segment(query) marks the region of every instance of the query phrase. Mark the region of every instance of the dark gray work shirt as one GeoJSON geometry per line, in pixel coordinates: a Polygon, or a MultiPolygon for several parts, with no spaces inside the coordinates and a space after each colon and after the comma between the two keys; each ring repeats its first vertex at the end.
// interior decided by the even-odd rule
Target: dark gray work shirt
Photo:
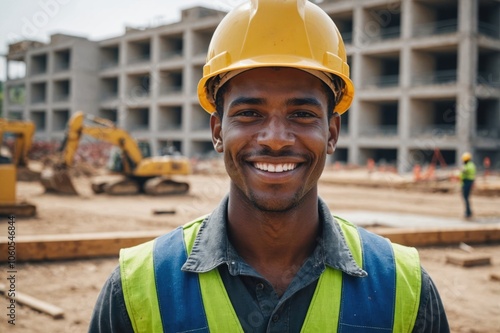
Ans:
{"type": "MultiPolygon", "coordinates": [[[[320,198],[319,203],[319,211],[322,224],[322,231],[314,251],[297,273],[283,295],[279,297],[269,282],[239,256],[229,241],[226,233],[228,200],[226,197],[215,211],[206,218],[199,231],[191,253],[182,269],[186,271],[198,273],[218,269],[240,322],[245,332],[300,332],[305,317],[319,278],[326,266],[341,270],[347,274],[360,277],[368,275],[354,260],[339,225],[334,221],[326,204],[320,198]]],[[[96,303],[88,332],[134,332],[126,308],[122,288],[119,269],[117,266],[103,287],[96,303]]],[[[450,332],[445,312],[438,292],[428,274],[422,268],[422,284],[419,309],[413,332],[450,332]]]]}

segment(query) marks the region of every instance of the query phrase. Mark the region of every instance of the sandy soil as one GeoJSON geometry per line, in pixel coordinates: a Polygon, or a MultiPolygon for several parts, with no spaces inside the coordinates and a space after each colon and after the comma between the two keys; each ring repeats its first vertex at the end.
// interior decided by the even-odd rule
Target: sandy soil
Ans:
{"type": "MultiPolygon", "coordinates": [[[[190,175],[191,194],[186,196],[152,197],[142,195],[131,197],[94,196],[89,189],[89,180],[82,178],[78,179],[77,186],[83,196],[69,197],[45,194],[38,183],[18,182],[18,196],[27,199],[37,205],[38,213],[37,218],[17,220],[17,235],[100,232],[109,231],[160,230],[167,231],[196,217],[211,211],[228,190],[227,177],[220,175],[190,175]],[[165,210],[176,209],[176,215],[153,215],[153,210],[165,210]]],[[[57,320],[23,306],[16,307],[16,326],[7,324],[7,299],[0,298],[0,306],[3,310],[0,321],[0,332],[86,332],[93,306],[101,287],[108,275],[117,264],[117,258],[106,258],[89,260],[28,263],[18,263],[16,289],[62,308],[65,312],[64,318],[57,320]]],[[[499,332],[500,322],[500,282],[491,280],[489,274],[500,271],[500,244],[475,246],[475,250],[490,254],[492,258],[492,265],[472,268],[465,268],[445,263],[445,254],[460,250],[456,247],[419,248],[424,266],[434,279],[441,293],[453,332],[499,332]]],[[[460,218],[463,207],[458,193],[425,193],[417,191],[355,186],[335,185],[325,181],[320,184],[320,193],[333,211],[342,210],[384,211],[460,218]]],[[[500,218],[500,199],[496,197],[476,197],[472,200],[477,217],[484,219],[500,218]]],[[[0,218],[0,237],[6,237],[7,223],[6,218],[0,218]]],[[[6,266],[2,264],[1,269],[2,283],[5,278],[6,266]]]]}

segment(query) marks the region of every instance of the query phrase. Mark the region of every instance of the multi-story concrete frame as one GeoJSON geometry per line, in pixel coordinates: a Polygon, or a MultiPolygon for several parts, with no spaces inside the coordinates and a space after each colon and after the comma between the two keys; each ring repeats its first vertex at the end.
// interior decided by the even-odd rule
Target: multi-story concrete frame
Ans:
{"type": "Polygon", "coordinates": [[[98,111],[99,115],[115,120],[119,125],[127,129],[138,138],[150,142],[153,151],[161,153],[173,146],[187,156],[194,156],[213,151],[209,125],[209,115],[199,105],[196,92],[198,82],[202,75],[202,69],[206,59],[206,54],[212,34],[226,13],[199,7],[183,10],[181,22],[144,30],[129,29],[125,35],[99,42],[101,64],[100,79],[101,100],[98,111]]]}
{"type": "Polygon", "coordinates": [[[355,100],[350,110],[342,120],[344,127],[335,158],[357,164],[365,164],[370,157],[379,163],[383,161],[397,165],[399,171],[408,171],[416,164],[430,163],[437,147],[448,164],[459,163],[461,153],[471,150],[479,163],[488,155],[497,169],[500,166],[500,2],[491,0],[404,0],[400,1],[370,0],[347,1],[325,0],[320,4],[337,24],[345,39],[353,80],[357,88],[355,100]]]}
{"type": "MultiPolygon", "coordinates": [[[[353,106],[342,118],[342,133],[334,159],[345,163],[364,164],[369,160],[396,165],[399,171],[408,171],[416,164],[429,163],[437,147],[448,164],[457,164],[462,152],[471,150],[479,163],[488,155],[496,169],[500,165],[500,2],[492,0],[324,0],[317,1],[334,20],[342,33],[346,44],[352,77],[357,89],[353,106]]],[[[181,22],[147,29],[128,29],[124,35],[97,42],[65,37],[76,45],[71,48],[53,40],[50,45],[29,47],[22,55],[8,54],[13,59],[27,62],[27,76],[23,79],[6,81],[6,89],[25,85],[27,98],[26,105],[20,106],[7,99],[5,106],[7,114],[32,118],[41,128],[38,137],[48,139],[61,137],[64,118],[79,109],[111,119],[130,131],[138,139],[147,141],[157,154],[172,145],[186,155],[195,156],[213,151],[208,123],[208,115],[198,106],[196,91],[211,36],[225,13],[197,7],[183,11],[181,22]],[[51,69],[66,58],[72,58],[65,77],[51,69]],[[55,105],[56,95],[70,91],[64,108],[55,105]],[[47,74],[35,74],[46,62],[47,74]],[[43,94],[50,96],[45,103],[36,103],[43,94]],[[88,44],[84,51],[76,46],[84,42],[88,44]],[[82,67],[88,69],[85,76],[78,75],[82,67]]]]}
{"type": "Polygon", "coordinates": [[[4,113],[11,118],[33,120],[37,127],[37,139],[62,138],[66,124],[71,114],[77,110],[96,109],[98,103],[96,87],[98,83],[98,45],[84,38],[57,34],[51,36],[51,41],[47,45],[36,42],[24,41],[10,45],[7,57],[7,69],[12,61],[26,63],[26,75],[22,78],[9,78],[9,70],[6,71],[8,76],[5,85],[4,113]]]}

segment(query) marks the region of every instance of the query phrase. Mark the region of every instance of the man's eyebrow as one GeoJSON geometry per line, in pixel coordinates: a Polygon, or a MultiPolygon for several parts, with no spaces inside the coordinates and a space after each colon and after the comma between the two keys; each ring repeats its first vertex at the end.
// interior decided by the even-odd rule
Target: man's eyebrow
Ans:
{"type": "Polygon", "coordinates": [[[234,100],[229,104],[229,108],[233,108],[242,105],[263,105],[265,104],[265,100],[261,98],[249,97],[239,97],[234,100]]]}
{"type": "Polygon", "coordinates": [[[286,103],[287,106],[302,106],[307,105],[312,106],[321,107],[322,105],[319,100],[313,97],[306,97],[302,98],[292,98],[287,100],[286,103]]]}
{"type": "MultiPolygon", "coordinates": [[[[302,106],[306,105],[318,107],[321,107],[322,105],[318,99],[313,97],[299,97],[297,98],[291,98],[286,101],[286,106],[302,106]]],[[[267,102],[263,98],[251,97],[239,97],[234,100],[229,104],[229,108],[233,108],[242,105],[263,105],[267,102]]]]}

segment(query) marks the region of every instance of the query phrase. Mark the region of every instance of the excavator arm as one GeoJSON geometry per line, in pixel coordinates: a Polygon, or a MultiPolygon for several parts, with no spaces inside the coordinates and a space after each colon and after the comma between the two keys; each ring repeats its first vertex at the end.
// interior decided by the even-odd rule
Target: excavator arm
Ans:
{"type": "Polygon", "coordinates": [[[77,112],[71,118],[68,123],[68,128],[62,148],[64,165],[69,167],[73,165],[74,159],[82,135],[87,135],[100,141],[107,142],[120,148],[124,156],[123,158],[124,174],[131,174],[135,168],[141,161],[143,157],[140,149],[136,142],[125,130],[118,128],[109,120],[93,116],[87,116],[82,112],[77,112]],[[96,125],[84,125],[84,119],[88,119],[96,125]]]}
{"type": "Polygon", "coordinates": [[[66,133],[61,149],[60,161],[50,168],[46,168],[42,173],[41,181],[45,189],[50,192],[70,194],[78,194],[70,177],[68,169],[73,166],[75,157],[78,147],[83,135],[87,135],[101,141],[107,142],[117,146],[122,149],[122,162],[124,167],[123,171],[125,175],[130,175],[143,158],[141,152],[135,141],[127,132],[122,129],[118,128],[109,120],[85,114],[80,111],[72,115],[68,122],[66,133]],[[88,120],[94,124],[90,125],[85,124],[85,120],[88,120]]]}

